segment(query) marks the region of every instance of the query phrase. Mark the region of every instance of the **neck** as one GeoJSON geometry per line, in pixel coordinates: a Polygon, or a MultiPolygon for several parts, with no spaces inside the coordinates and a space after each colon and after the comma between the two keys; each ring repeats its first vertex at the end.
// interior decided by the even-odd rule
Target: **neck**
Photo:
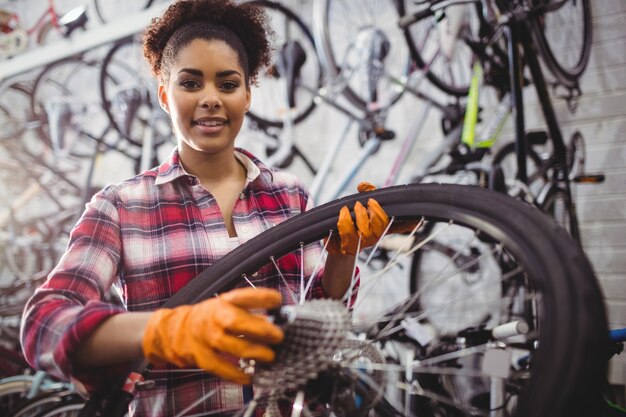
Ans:
{"type": "Polygon", "coordinates": [[[238,178],[242,176],[245,178],[245,169],[238,161],[233,152],[224,152],[217,154],[195,153],[184,152],[179,151],[181,162],[186,172],[197,177],[204,184],[219,183],[236,177],[238,178]]]}

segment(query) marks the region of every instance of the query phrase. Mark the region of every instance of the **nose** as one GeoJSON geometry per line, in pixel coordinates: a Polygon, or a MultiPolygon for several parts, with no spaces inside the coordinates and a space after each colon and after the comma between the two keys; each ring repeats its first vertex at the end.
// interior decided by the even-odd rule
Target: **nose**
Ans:
{"type": "Polygon", "coordinates": [[[217,90],[217,89],[207,86],[202,91],[201,98],[200,96],[199,106],[204,109],[208,109],[210,111],[214,111],[221,108],[222,104],[221,99],[217,90]]]}

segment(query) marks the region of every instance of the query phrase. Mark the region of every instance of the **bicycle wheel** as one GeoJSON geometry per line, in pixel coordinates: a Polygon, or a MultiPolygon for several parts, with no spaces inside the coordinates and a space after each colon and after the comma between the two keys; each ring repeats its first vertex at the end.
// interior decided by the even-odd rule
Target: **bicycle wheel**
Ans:
{"type": "Polygon", "coordinates": [[[76,399],[69,401],[66,403],[55,406],[39,414],[36,414],[35,417],[79,417],[80,411],[83,407],[85,402],[83,399],[77,398],[76,399]]]}
{"type": "Polygon", "coordinates": [[[32,385],[32,377],[10,377],[0,381],[0,409],[1,415],[6,416],[15,408],[28,392],[32,385]]]}
{"type": "MultiPolygon", "coordinates": [[[[426,71],[426,76],[433,84],[446,93],[456,96],[466,96],[468,93],[474,59],[474,54],[468,43],[473,40],[478,40],[479,21],[476,6],[469,4],[461,4],[447,7],[444,15],[433,16],[419,20],[408,27],[404,30],[404,35],[413,59],[419,69],[426,71]]],[[[398,2],[401,16],[409,15],[413,10],[414,1],[405,0],[398,2]]]]}
{"type": "Polygon", "coordinates": [[[105,24],[113,20],[129,16],[147,8],[152,4],[154,0],[135,0],[131,1],[123,0],[94,0],[95,11],[100,21],[105,24]]]}
{"type": "Polygon", "coordinates": [[[4,89],[0,97],[0,130],[0,141],[12,141],[18,139],[28,127],[30,112],[30,88],[22,83],[13,83],[4,89]]]}
{"type": "Polygon", "coordinates": [[[281,4],[274,1],[262,0],[254,0],[249,2],[266,10],[275,34],[273,45],[274,52],[270,67],[259,74],[257,86],[252,86],[252,101],[248,117],[262,126],[283,127],[285,118],[289,117],[292,123],[298,123],[308,117],[315,108],[314,95],[322,85],[322,72],[315,48],[313,37],[305,24],[292,10],[281,4]]]}
{"type": "Polygon", "coordinates": [[[159,146],[171,140],[173,136],[168,116],[160,107],[156,96],[157,88],[156,82],[151,77],[147,77],[148,71],[146,64],[142,56],[141,38],[137,36],[131,36],[116,42],[103,59],[99,78],[100,94],[102,105],[112,126],[124,140],[136,147],[141,147],[146,133],[151,134],[155,153],[159,146]]]}
{"type": "MultiPolygon", "coordinates": [[[[203,272],[176,295],[169,306],[201,301],[229,288],[266,282],[269,273],[279,278],[282,257],[300,253],[303,244],[318,244],[335,226],[340,207],[374,197],[395,221],[418,221],[414,235],[400,235],[402,249],[388,266],[368,276],[368,265],[360,265],[362,283],[346,333],[359,330],[364,338],[357,341],[341,340],[343,320],[334,308],[346,311],[343,305],[327,300],[308,301],[294,308],[296,317],[303,310],[306,318],[332,330],[329,334],[315,331],[292,345],[285,343],[278,350],[275,364],[255,369],[256,399],[246,410],[251,415],[259,403],[271,408],[276,397],[282,399],[281,407],[308,408],[303,415],[311,415],[316,404],[329,413],[365,416],[371,407],[378,416],[416,415],[412,399],[424,399],[433,411],[438,403],[465,415],[488,415],[496,408],[508,410],[506,415],[544,417],[594,414],[606,368],[606,324],[601,295],[590,266],[581,249],[554,222],[535,209],[510,197],[471,186],[417,184],[388,188],[333,201],[287,221],[250,240],[203,272]],[[411,260],[412,253],[444,235],[437,230],[447,230],[457,240],[467,240],[447,255],[449,259],[466,258],[455,270],[472,272],[475,285],[470,291],[465,284],[457,293],[439,297],[434,292],[398,293],[398,276],[381,276],[394,270],[394,266],[411,260]],[[462,395],[421,386],[419,377],[451,378],[475,390],[477,398],[487,398],[488,402],[467,400],[462,395]],[[496,330],[524,321],[528,332],[509,333],[509,338],[498,336],[496,330]],[[374,285],[385,285],[396,290],[396,294],[370,293],[374,285]],[[329,339],[341,341],[335,355],[324,350],[329,339]],[[293,353],[291,366],[282,360],[284,351],[293,353]],[[312,372],[301,380],[292,379],[293,374],[302,376],[298,369],[312,372]],[[465,254],[464,248],[476,245],[478,253],[465,254]],[[415,360],[406,360],[401,351],[412,351],[415,360]],[[480,296],[489,287],[488,297],[480,296]],[[478,255],[485,261],[473,262],[478,255]],[[429,334],[427,341],[419,335],[429,334]]],[[[423,268],[423,282],[442,281],[449,290],[464,274],[446,272],[442,266],[432,271],[423,268]]],[[[292,328],[286,327],[286,340],[290,340],[292,328]]],[[[296,301],[302,295],[294,288],[296,301]]]]}
{"type": "Polygon", "coordinates": [[[35,119],[40,121],[41,125],[37,128],[37,132],[43,140],[51,144],[56,155],[71,155],[81,157],[93,157],[96,142],[89,137],[98,137],[106,127],[101,118],[96,116],[100,111],[100,98],[97,92],[91,87],[97,84],[100,71],[99,61],[73,57],[50,64],[39,74],[34,83],[31,96],[31,110],[35,119]]]}
{"type": "Polygon", "coordinates": [[[544,62],[556,79],[566,86],[574,87],[585,69],[589,60],[592,41],[592,19],[591,6],[589,0],[530,0],[530,5],[546,11],[530,17],[531,34],[544,62]]]}
{"type": "Polygon", "coordinates": [[[62,391],[58,392],[46,392],[31,399],[27,399],[18,406],[10,415],[10,417],[32,417],[48,411],[54,408],[64,405],[79,398],[77,394],[70,391],[62,391]]]}
{"type": "Polygon", "coordinates": [[[406,83],[410,67],[410,55],[402,33],[397,24],[399,17],[397,9],[392,0],[324,0],[314,3],[314,34],[322,63],[330,78],[332,93],[342,93],[356,106],[362,109],[383,108],[389,107],[399,99],[403,91],[401,83],[406,83]]]}

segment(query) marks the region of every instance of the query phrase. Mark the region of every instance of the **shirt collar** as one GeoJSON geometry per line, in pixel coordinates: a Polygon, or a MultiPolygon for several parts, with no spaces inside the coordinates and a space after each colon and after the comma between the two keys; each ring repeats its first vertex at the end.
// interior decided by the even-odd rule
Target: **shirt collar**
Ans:
{"type": "MultiPolygon", "coordinates": [[[[242,164],[246,170],[246,185],[258,179],[273,182],[273,177],[271,170],[257,158],[249,152],[240,148],[235,148],[235,156],[242,164]]],[[[155,183],[157,185],[168,183],[185,176],[192,177],[192,175],[187,173],[184,169],[180,161],[180,156],[175,148],[165,161],[157,167],[157,175],[155,183]]]]}

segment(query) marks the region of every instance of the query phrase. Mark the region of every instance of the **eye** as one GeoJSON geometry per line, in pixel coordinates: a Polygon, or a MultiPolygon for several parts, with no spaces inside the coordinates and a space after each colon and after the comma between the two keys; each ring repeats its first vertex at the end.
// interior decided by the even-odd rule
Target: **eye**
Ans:
{"type": "Polygon", "coordinates": [[[234,90],[239,87],[239,84],[233,81],[225,81],[225,82],[221,84],[221,89],[225,91],[230,91],[234,90]]]}
{"type": "Polygon", "coordinates": [[[185,79],[180,82],[179,85],[186,89],[194,89],[199,87],[200,85],[196,80],[190,79],[185,79]]]}

